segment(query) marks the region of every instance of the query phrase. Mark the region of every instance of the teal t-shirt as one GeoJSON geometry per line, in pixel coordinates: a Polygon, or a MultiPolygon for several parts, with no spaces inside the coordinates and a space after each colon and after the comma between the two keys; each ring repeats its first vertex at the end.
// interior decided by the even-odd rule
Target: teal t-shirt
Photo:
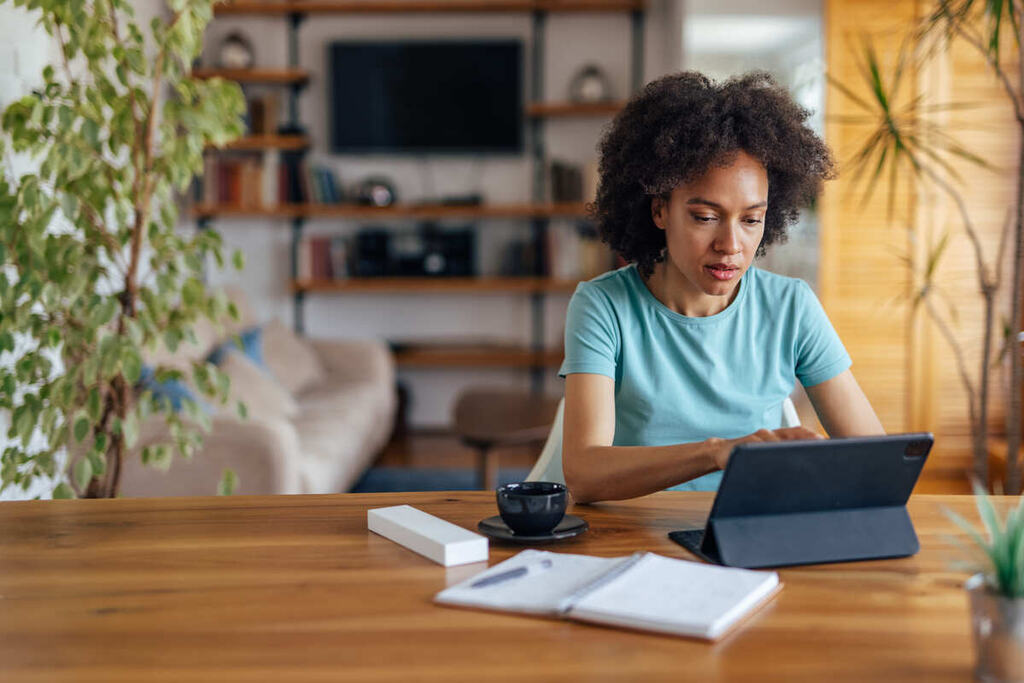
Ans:
{"type": "MultiPolygon", "coordinates": [[[[742,277],[737,296],[725,310],[708,317],[687,317],[668,308],[651,293],[632,264],[579,284],[568,306],[565,336],[565,358],[558,375],[595,372],[615,380],[615,446],[658,446],[701,441],[711,437],[736,438],[764,428],[780,428],[783,402],[791,393],[798,378],[805,388],[831,379],[852,365],[850,358],[813,291],[804,281],[751,267],[742,277]]],[[[719,470],[672,488],[686,490],[717,490],[722,474],[719,470]]]]}

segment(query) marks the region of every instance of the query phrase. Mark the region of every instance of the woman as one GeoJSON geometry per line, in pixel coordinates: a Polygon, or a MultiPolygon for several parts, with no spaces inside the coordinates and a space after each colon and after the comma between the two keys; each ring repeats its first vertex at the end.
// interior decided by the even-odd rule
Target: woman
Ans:
{"type": "Polygon", "coordinates": [[[649,84],[620,112],[600,143],[600,178],[594,212],[603,239],[631,265],[579,285],[567,309],[565,360],[559,374],[566,378],[562,469],[576,502],[629,498],[668,488],[716,490],[733,445],[746,442],[822,438],[804,427],[781,428],[781,406],[799,378],[829,436],[883,434],[882,426],[850,371],[851,360],[810,288],[803,281],[761,271],[750,264],[771,244],[784,241],[787,228],[798,219],[800,206],[811,202],[833,171],[828,147],[803,123],[808,115],[766,72],[753,72],[718,85],[695,71],[667,76],[649,84]]]}

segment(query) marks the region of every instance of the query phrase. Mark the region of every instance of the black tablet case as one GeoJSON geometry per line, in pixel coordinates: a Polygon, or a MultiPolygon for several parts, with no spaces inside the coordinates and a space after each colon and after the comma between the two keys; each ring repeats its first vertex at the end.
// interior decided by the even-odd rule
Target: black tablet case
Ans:
{"type": "Polygon", "coordinates": [[[908,556],[919,551],[919,544],[905,506],[934,440],[929,433],[809,441],[742,444],[735,448],[728,462],[705,529],[669,532],[670,538],[704,559],[729,566],[756,568],[908,556]]]}

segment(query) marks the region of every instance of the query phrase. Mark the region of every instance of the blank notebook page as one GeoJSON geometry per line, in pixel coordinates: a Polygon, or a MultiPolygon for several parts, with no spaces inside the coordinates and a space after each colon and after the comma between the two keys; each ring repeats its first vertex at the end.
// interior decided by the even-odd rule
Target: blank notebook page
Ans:
{"type": "Polygon", "coordinates": [[[569,612],[569,617],[596,622],[714,639],[773,591],[778,584],[777,573],[721,567],[647,554],[627,572],[582,597],[569,612]]]}

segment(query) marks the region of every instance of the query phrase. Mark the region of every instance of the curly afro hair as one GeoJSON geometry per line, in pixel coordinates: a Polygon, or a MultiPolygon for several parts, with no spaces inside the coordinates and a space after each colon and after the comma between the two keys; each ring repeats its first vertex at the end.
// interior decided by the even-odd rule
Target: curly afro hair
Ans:
{"type": "Polygon", "coordinates": [[[641,275],[649,278],[656,263],[664,260],[665,234],[652,222],[651,201],[656,195],[668,199],[674,187],[701,177],[712,165],[727,166],[740,149],[760,161],[767,171],[769,189],[764,234],[756,255],[763,255],[768,245],[785,241],[787,228],[799,219],[799,207],[811,204],[820,191],[823,181],[834,177],[832,156],[826,144],[803,123],[810,115],[765,71],[753,71],[717,84],[698,72],[683,72],[666,76],[647,84],[614,119],[600,141],[599,186],[590,212],[605,242],[628,261],[635,261],[641,275]]]}

